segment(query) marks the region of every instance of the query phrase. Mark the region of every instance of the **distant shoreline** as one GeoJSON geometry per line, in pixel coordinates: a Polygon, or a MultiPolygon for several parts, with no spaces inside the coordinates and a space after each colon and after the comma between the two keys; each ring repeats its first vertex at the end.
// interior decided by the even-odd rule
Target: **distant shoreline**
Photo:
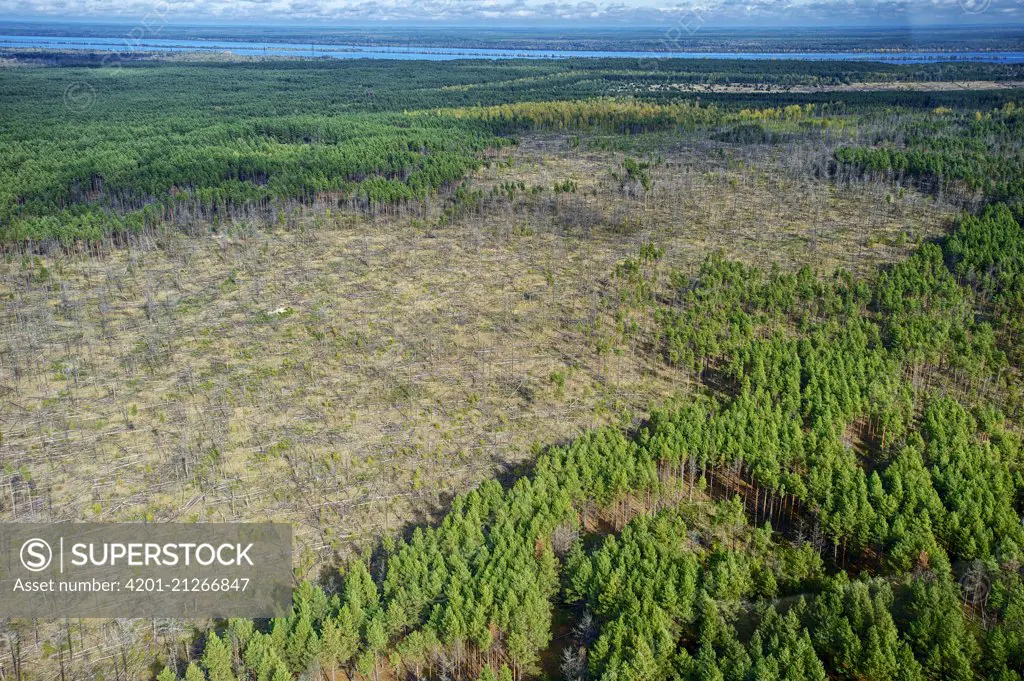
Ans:
{"type": "Polygon", "coordinates": [[[297,43],[195,39],[143,39],[136,41],[113,37],[0,35],[0,51],[50,51],[56,53],[90,52],[94,53],[199,54],[223,53],[243,57],[270,57],[416,60],[439,61],[477,59],[501,60],[514,59],[627,59],[650,60],[673,59],[841,61],[855,62],[860,61],[896,64],[917,64],[943,62],[1024,63],[1024,51],[1008,50],[983,50],[961,51],[949,50],[825,51],[680,51],[664,52],[640,50],[512,49],[460,47],[436,47],[413,45],[402,47],[314,44],[303,46],[297,43]]]}

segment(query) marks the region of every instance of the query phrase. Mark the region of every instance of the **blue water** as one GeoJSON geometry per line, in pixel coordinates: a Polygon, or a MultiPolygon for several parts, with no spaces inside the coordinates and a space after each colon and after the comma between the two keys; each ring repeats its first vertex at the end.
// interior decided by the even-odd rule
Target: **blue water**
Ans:
{"type": "Polygon", "coordinates": [[[306,57],[317,57],[443,61],[457,59],[561,59],[573,57],[611,57],[640,59],[683,58],[766,60],[773,59],[861,61],[875,61],[891,63],[925,63],[951,60],[1008,63],[1024,63],[1024,52],[1003,51],[983,52],[912,52],[890,53],[840,52],[672,52],[552,50],[511,50],[472,48],[388,47],[343,45],[305,45],[292,43],[249,42],[214,40],[174,40],[151,38],[137,40],[129,36],[114,38],[82,37],[16,36],[0,35],[0,47],[126,52],[228,52],[239,55],[264,55],[306,57]]]}

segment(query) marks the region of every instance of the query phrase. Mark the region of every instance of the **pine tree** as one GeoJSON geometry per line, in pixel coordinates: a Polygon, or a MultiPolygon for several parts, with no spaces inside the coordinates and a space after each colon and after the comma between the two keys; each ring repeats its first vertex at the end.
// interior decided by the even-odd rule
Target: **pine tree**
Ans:
{"type": "Polygon", "coordinates": [[[156,677],[157,681],[179,681],[178,677],[172,668],[168,667],[164,667],[164,668],[156,677]]]}
{"type": "Polygon", "coordinates": [[[292,673],[297,675],[306,671],[319,652],[320,648],[320,640],[313,628],[309,617],[303,612],[297,619],[287,638],[284,649],[284,656],[292,673]]]}
{"type": "Polygon", "coordinates": [[[233,664],[231,650],[215,633],[211,632],[207,640],[201,662],[207,673],[209,681],[234,681],[233,664]]]}
{"type": "Polygon", "coordinates": [[[190,663],[186,669],[186,672],[184,677],[184,681],[207,681],[206,677],[200,667],[194,663],[190,663]]]}

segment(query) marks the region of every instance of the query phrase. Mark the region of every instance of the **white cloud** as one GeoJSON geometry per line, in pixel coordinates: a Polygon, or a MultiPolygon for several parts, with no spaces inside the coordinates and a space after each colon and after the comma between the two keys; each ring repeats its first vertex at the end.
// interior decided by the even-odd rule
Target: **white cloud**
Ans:
{"type": "Polygon", "coordinates": [[[990,10],[982,14],[967,15],[957,0],[688,0],[667,4],[662,0],[634,0],[605,3],[538,0],[76,0],[0,0],[0,16],[138,20],[155,12],[164,13],[178,22],[208,19],[267,20],[301,22],[388,20],[395,23],[423,20],[456,22],[560,19],[565,22],[595,21],[646,24],[669,21],[695,7],[715,7],[708,25],[769,20],[779,24],[867,22],[882,24],[897,17],[902,22],[936,23],[969,20],[974,23],[997,19],[1002,22],[1024,19],[1024,2],[1016,0],[992,0],[990,10]]]}

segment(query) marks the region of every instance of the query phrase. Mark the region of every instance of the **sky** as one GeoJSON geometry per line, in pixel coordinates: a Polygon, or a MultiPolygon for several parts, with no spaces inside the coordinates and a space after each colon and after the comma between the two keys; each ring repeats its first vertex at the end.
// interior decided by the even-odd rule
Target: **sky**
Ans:
{"type": "Polygon", "coordinates": [[[690,25],[694,20],[705,26],[730,27],[868,25],[899,28],[933,24],[986,24],[1002,26],[1024,22],[1024,0],[613,0],[607,3],[590,0],[0,0],[0,17],[30,19],[143,21],[147,18],[172,23],[210,21],[296,23],[346,22],[431,23],[440,25],[461,23],[573,26],[596,25],[690,25]]]}

